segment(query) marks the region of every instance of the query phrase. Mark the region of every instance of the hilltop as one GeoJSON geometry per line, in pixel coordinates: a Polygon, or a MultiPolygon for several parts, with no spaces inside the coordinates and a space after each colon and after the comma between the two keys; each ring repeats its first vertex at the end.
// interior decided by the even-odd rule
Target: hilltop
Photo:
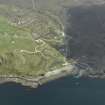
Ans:
{"type": "Polygon", "coordinates": [[[48,11],[35,10],[21,9],[17,7],[14,6],[0,5],[0,73],[1,77],[27,77],[34,77],[43,76],[45,73],[65,67],[65,64],[67,64],[67,61],[63,54],[59,51],[59,47],[63,45],[64,43],[64,29],[62,24],[58,17],[54,15],[48,11]]]}

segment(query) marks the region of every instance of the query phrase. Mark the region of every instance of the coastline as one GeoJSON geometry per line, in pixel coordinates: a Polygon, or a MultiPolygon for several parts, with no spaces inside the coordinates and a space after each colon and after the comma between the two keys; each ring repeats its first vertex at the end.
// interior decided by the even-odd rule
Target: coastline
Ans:
{"type": "Polygon", "coordinates": [[[105,79],[105,74],[103,73],[96,73],[94,74],[90,72],[83,70],[79,70],[75,65],[69,64],[67,65],[66,65],[63,67],[62,68],[47,72],[43,75],[35,77],[36,76],[25,76],[9,75],[0,75],[0,84],[11,82],[18,83],[22,85],[22,86],[26,86],[32,88],[37,88],[42,85],[48,82],[64,77],[69,76],[74,76],[74,78],[87,77],[95,79],[96,78],[105,79]]]}
{"type": "Polygon", "coordinates": [[[0,84],[11,82],[19,83],[24,86],[28,86],[32,88],[36,88],[39,87],[39,86],[44,84],[50,81],[52,81],[68,75],[72,75],[75,74],[74,66],[69,64],[70,65],[67,65],[64,67],[63,68],[51,71],[48,72],[43,75],[44,76],[33,77],[29,76],[31,77],[27,76],[28,77],[23,76],[9,75],[0,75],[0,84]]]}

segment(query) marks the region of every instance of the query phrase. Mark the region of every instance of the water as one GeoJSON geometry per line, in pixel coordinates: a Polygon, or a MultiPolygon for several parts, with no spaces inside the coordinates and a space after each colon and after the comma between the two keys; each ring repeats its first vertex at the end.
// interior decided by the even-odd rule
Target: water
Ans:
{"type": "MultiPolygon", "coordinates": [[[[12,83],[8,83],[0,85],[0,105],[105,105],[105,80],[96,79],[82,78],[78,79],[71,77],[67,77],[60,79],[46,84],[37,89],[31,89],[28,87],[24,87],[19,84],[12,83]]],[[[87,8],[81,7],[77,8],[73,8],[70,12],[70,20],[68,18],[67,34],[73,37],[75,40],[70,41],[70,47],[69,45],[71,51],[70,56],[77,57],[88,56],[88,60],[90,61],[94,54],[95,61],[99,61],[95,63],[97,64],[95,65],[101,64],[98,66],[102,67],[101,63],[102,64],[104,65],[105,56],[104,51],[105,53],[105,41],[102,39],[105,39],[104,35],[105,31],[104,29],[105,17],[105,6],[94,6],[92,5],[87,8]],[[72,26],[72,30],[70,31],[69,25],[72,26]],[[97,43],[99,43],[99,46],[96,46],[97,43]]],[[[84,1],[82,0],[77,0],[80,1],[84,1]]],[[[68,49],[68,53],[70,52],[68,49]]]]}
{"type": "Polygon", "coordinates": [[[0,86],[0,105],[105,105],[105,80],[93,79],[86,78],[82,78],[78,79],[70,77],[66,77],[46,84],[37,89],[31,89],[27,87],[24,87],[18,84],[12,83],[8,83],[1,85],[0,86]]]}

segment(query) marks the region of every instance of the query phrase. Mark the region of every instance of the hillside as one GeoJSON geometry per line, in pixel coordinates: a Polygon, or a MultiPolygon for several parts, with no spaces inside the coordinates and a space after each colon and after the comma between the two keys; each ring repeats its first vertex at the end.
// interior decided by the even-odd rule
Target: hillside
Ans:
{"type": "Polygon", "coordinates": [[[29,76],[38,76],[43,74],[46,72],[51,71],[55,69],[63,67],[66,62],[65,58],[56,48],[61,45],[63,44],[64,34],[62,25],[56,16],[47,11],[40,11],[38,10],[34,11],[26,9],[21,9],[17,7],[14,6],[0,5],[0,75],[10,75],[29,76]]]}

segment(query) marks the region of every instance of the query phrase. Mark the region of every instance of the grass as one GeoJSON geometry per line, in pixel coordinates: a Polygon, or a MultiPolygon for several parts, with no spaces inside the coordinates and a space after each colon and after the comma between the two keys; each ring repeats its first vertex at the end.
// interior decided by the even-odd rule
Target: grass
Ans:
{"type": "MultiPolygon", "coordinates": [[[[0,73],[1,75],[5,75],[5,74],[9,75],[14,74],[12,75],[31,76],[37,76],[42,74],[48,71],[56,69],[62,67],[65,62],[64,60],[65,58],[61,53],[54,48],[53,43],[55,45],[59,44],[55,42],[58,40],[63,40],[63,37],[62,37],[57,33],[55,29],[58,29],[59,31],[59,27],[53,22],[54,21],[49,19],[48,22],[52,23],[50,24],[52,25],[45,24],[43,21],[48,21],[44,19],[46,18],[41,17],[41,15],[40,14],[40,19],[42,20],[41,24],[39,24],[37,20],[35,24],[33,21],[32,25],[30,25],[26,27],[21,27],[12,25],[6,16],[2,15],[0,15],[0,73]],[[39,35],[40,42],[35,41],[32,36],[32,29],[35,30],[37,30],[37,35],[39,35]],[[50,30],[48,28],[48,26],[53,29],[51,34],[50,32],[47,38],[46,36],[45,36],[47,32],[46,30],[50,30]],[[42,24],[44,25],[43,30],[41,28],[42,24]],[[57,37],[55,40],[53,36],[55,36],[57,37]],[[38,24],[39,27],[36,26],[36,24],[38,24]],[[35,53],[35,49],[37,50],[35,53]],[[50,43],[49,41],[50,39],[50,43]]],[[[12,13],[10,11],[10,13],[8,12],[11,16],[12,13]]],[[[0,8],[1,10],[1,6],[0,8]]],[[[7,11],[7,9],[5,10],[7,11]]]]}

